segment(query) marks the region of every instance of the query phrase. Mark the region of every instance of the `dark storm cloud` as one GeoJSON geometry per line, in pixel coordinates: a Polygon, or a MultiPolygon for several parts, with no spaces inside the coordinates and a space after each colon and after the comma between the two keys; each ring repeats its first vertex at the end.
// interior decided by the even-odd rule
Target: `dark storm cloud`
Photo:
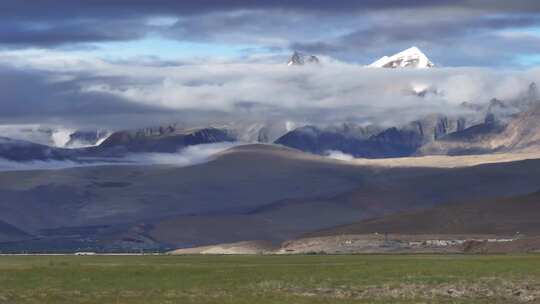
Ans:
{"type": "MultiPolygon", "coordinates": [[[[292,11],[299,13],[335,14],[359,10],[380,9],[405,6],[405,1],[386,1],[383,6],[380,1],[342,1],[339,5],[326,1],[236,1],[226,0],[170,1],[166,0],[150,1],[121,1],[117,0],[107,1],[96,0],[88,1],[44,0],[38,2],[32,1],[8,1],[0,4],[0,44],[11,46],[25,46],[30,45],[51,46],[75,43],[132,40],[142,37],[156,29],[145,23],[148,18],[161,16],[184,17],[183,21],[179,22],[176,27],[177,33],[172,35],[182,39],[195,40],[203,40],[213,32],[234,30],[241,31],[255,27],[261,32],[269,30],[283,22],[270,22],[263,16],[267,13],[245,13],[237,17],[225,17],[213,16],[214,22],[194,16],[215,13],[226,13],[240,10],[254,12],[264,10],[292,11]]],[[[430,1],[416,1],[412,6],[420,7],[428,5],[430,1]]],[[[440,1],[439,6],[453,1],[440,1]]],[[[277,18],[269,18],[273,21],[277,18]]]]}
{"type": "MultiPolygon", "coordinates": [[[[236,36],[241,36],[244,31],[262,35],[265,31],[271,33],[277,30],[279,36],[282,27],[287,27],[296,23],[297,31],[308,32],[313,23],[307,22],[302,26],[302,18],[325,17],[336,15],[347,15],[351,18],[360,18],[360,15],[387,10],[422,9],[422,14],[430,15],[425,10],[441,10],[451,15],[458,10],[474,10],[480,13],[532,13],[540,11],[540,4],[536,1],[482,1],[447,0],[431,1],[383,1],[375,0],[357,1],[297,0],[293,1],[277,0],[256,1],[214,0],[183,1],[163,0],[148,1],[138,0],[125,1],[121,0],[87,0],[75,1],[69,0],[9,1],[0,3],[0,42],[5,46],[25,46],[29,45],[48,46],[62,45],[75,43],[130,40],[140,38],[156,30],[145,22],[151,17],[164,16],[181,18],[171,36],[187,40],[203,40],[207,37],[211,38],[217,32],[237,31],[236,36]],[[241,15],[223,17],[218,15],[237,11],[245,12],[241,15]],[[213,14],[214,22],[199,16],[213,14]]],[[[496,28],[503,26],[527,26],[529,21],[524,19],[503,19],[499,20],[485,21],[484,26],[496,28]]],[[[320,22],[332,22],[322,18],[320,22]]]]}
{"type": "Polygon", "coordinates": [[[77,1],[67,0],[43,0],[39,1],[17,0],[6,0],[0,5],[1,11],[0,15],[10,18],[22,18],[43,19],[62,16],[85,17],[132,17],[152,14],[165,15],[186,15],[235,10],[261,10],[279,9],[306,12],[310,11],[328,13],[348,13],[355,11],[396,9],[435,8],[440,7],[462,9],[477,9],[485,11],[504,12],[512,11],[517,12],[535,12],[540,10],[540,2],[527,0],[436,0],[388,0],[384,1],[376,0],[365,0],[361,1],[353,0],[330,1],[324,0],[297,0],[293,1],[285,0],[201,0],[193,1],[159,0],[150,1],[144,0],[81,0],[77,1]]]}
{"type": "Polygon", "coordinates": [[[19,46],[54,46],[72,43],[101,42],[112,41],[124,41],[137,39],[143,36],[145,31],[135,30],[143,28],[134,22],[111,21],[95,21],[75,21],[44,24],[39,25],[26,23],[4,21],[4,25],[0,29],[0,42],[6,45],[19,46]]]}
{"type": "Polygon", "coordinates": [[[405,8],[425,7],[454,6],[461,4],[467,5],[468,1],[444,0],[435,1],[427,0],[418,1],[396,0],[392,1],[366,0],[362,1],[350,0],[335,1],[319,0],[297,0],[293,1],[281,0],[252,1],[248,0],[201,0],[193,1],[159,0],[150,1],[144,0],[81,0],[77,1],[65,0],[48,0],[34,1],[8,0],[0,5],[0,15],[8,18],[40,20],[52,18],[69,16],[78,18],[83,17],[101,18],[118,17],[137,17],[149,15],[165,15],[184,16],[194,14],[200,14],[224,11],[241,10],[260,10],[277,9],[301,11],[310,11],[330,13],[349,12],[356,10],[405,8]]]}

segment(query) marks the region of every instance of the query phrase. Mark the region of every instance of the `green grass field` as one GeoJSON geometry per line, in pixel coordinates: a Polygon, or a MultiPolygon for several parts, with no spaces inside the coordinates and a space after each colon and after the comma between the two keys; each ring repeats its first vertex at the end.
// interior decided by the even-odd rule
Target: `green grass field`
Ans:
{"type": "Polygon", "coordinates": [[[534,255],[513,256],[425,255],[359,255],[355,256],[0,256],[0,303],[204,303],[479,303],[511,303],[534,302],[540,294],[540,256],[534,255]]]}

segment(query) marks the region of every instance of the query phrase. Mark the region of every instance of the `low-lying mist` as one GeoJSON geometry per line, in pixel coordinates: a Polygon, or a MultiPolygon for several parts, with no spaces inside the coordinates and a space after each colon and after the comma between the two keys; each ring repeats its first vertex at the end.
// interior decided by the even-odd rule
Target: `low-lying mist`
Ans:
{"type": "Polygon", "coordinates": [[[200,164],[211,160],[217,154],[228,149],[243,144],[236,142],[234,143],[221,143],[205,144],[190,146],[180,150],[176,153],[134,153],[128,154],[124,157],[77,160],[58,160],[38,161],[18,162],[0,158],[0,171],[15,171],[38,170],[53,170],[80,167],[103,166],[136,165],[168,165],[182,167],[200,164]]]}

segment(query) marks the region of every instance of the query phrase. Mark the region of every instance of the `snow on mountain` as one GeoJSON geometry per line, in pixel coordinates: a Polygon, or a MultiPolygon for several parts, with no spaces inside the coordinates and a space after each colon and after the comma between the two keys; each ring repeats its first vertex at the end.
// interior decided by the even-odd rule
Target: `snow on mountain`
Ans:
{"type": "Polygon", "coordinates": [[[417,69],[432,68],[435,66],[421,50],[414,46],[410,48],[391,56],[385,56],[381,58],[369,65],[369,67],[386,68],[415,68],[417,69]]]}
{"type": "Polygon", "coordinates": [[[305,54],[295,51],[291,56],[287,64],[289,66],[299,66],[309,64],[319,64],[320,62],[319,58],[317,56],[305,54]]]}
{"type": "Polygon", "coordinates": [[[103,130],[94,130],[86,131],[81,130],[70,133],[67,141],[60,147],[71,148],[82,148],[86,147],[99,146],[102,142],[106,140],[111,133],[107,131],[103,130]]]}
{"type": "Polygon", "coordinates": [[[0,125],[0,134],[5,137],[17,140],[25,141],[52,147],[65,148],[75,148],[95,146],[101,143],[110,133],[102,130],[84,131],[54,126],[45,126],[39,125],[25,124],[23,125],[0,125]]]}

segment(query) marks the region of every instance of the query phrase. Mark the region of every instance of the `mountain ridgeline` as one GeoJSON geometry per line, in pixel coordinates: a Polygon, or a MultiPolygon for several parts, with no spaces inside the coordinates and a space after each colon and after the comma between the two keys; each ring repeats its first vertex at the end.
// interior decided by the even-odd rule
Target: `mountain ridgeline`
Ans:
{"type": "Polygon", "coordinates": [[[409,156],[415,154],[419,148],[428,143],[439,139],[449,134],[464,130],[465,124],[464,119],[452,119],[439,115],[432,115],[420,120],[415,121],[400,128],[394,127],[383,129],[371,126],[363,127],[345,123],[342,127],[319,128],[315,126],[305,126],[294,130],[277,139],[275,143],[308,152],[318,154],[325,154],[331,151],[339,151],[356,157],[371,158],[383,158],[409,156]]]}
{"type": "Polygon", "coordinates": [[[133,153],[175,153],[184,148],[195,145],[227,142],[231,142],[237,139],[226,130],[211,128],[188,129],[180,128],[174,125],[170,125],[165,127],[149,128],[135,130],[114,132],[98,146],[71,149],[65,148],[52,147],[34,143],[6,138],[0,138],[0,157],[12,161],[31,161],[38,160],[42,161],[53,160],[65,160],[91,162],[93,158],[117,158],[133,153]]]}
{"type": "Polygon", "coordinates": [[[173,125],[155,128],[149,128],[133,131],[122,131],[114,133],[105,140],[97,149],[100,152],[106,152],[110,151],[136,153],[141,152],[172,153],[177,152],[178,150],[188,146],[203,144],[235,141],[234,137],[228,134],[227,130],[223,130],[214,128],[188,129],[183,129],[173,125]]]}
{"type": "MultiPolygon", "coordinates": [[[[212,127],[187,129],[177,125],[114,132],[98,146],[71,149],[54,147],[6,138],[0,140],[0,157],[16,161],[47,160],[70,160],[77,161],[94,157],[121,157],[131,153],[175,153],[184,148],[195,145],[238,141],[245,142],[269,142],[269,130],[273,130],[274,143],[309,153],[324,155],[337,151],[361,158],[381,158],[402,157],[418,155],[461,155],[533,150],[540,147],[540,102],[530,99],[536,95],[532,94],[521,102],[493,100],[486,106],[477,108],[474,116],[447,116],[440,114],[432,114],[404,125],[385,128],[374,125],[365,126],[353,123],[347,123],[327,125],[304,125],[288,131],[286,126],[276,127],[277,123],[267,124],[261,123],[252,125],[212,127]],[[525,110],[509,113],[500,110],[509,108],[516,109],[516,103],[525,110]],[[476,121],[473,117],[483,116],[484,120],[476,121]]],[[[462,107],[472,107],[469,103],[462,107]]]]}

